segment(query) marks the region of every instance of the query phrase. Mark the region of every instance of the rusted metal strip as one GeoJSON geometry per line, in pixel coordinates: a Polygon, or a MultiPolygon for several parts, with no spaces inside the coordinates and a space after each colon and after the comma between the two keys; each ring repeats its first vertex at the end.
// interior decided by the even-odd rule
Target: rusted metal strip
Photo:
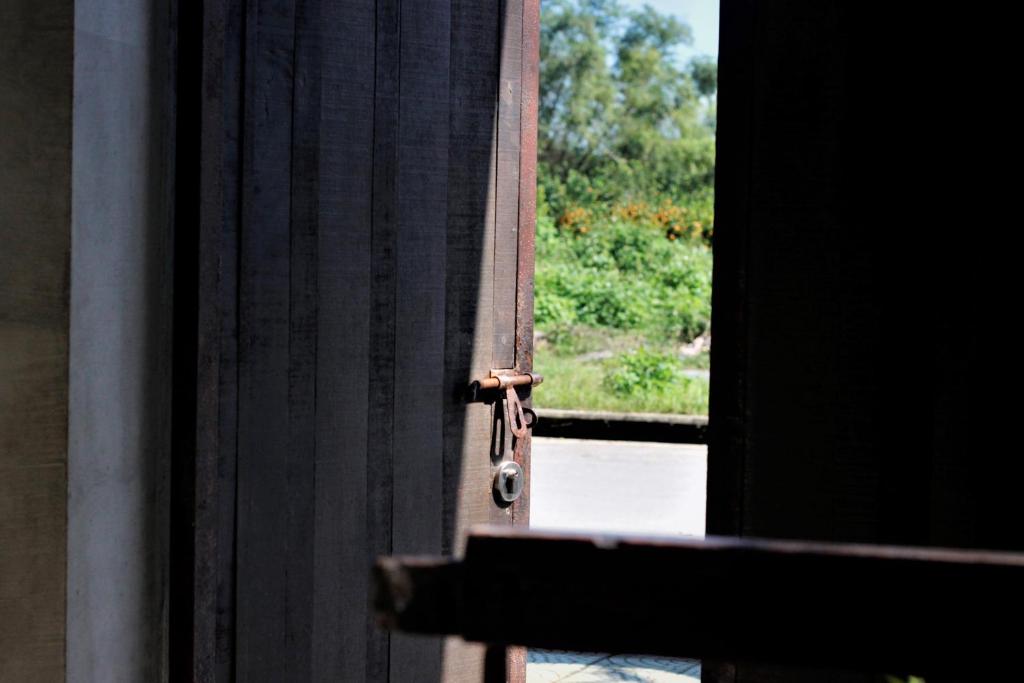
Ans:
{"type": "Polygon", "coordinates": [[[975,678],[998,671],[1021,639],[1017,618],[1024,606],[1024,554],[721,538],[690,540],[560,535],[490,527],[470,535],[464,560],[383,557],[377,566],[378,612],[385,625],[412,632],[460,634],[471,641],[570,650],[625,652],[920,675],[975,678]]]}
{"type": "Polygon", "coordinates": [[[505,390],[505,399],[504,403],[506,412],[506,424],[509,430],[516,439],[521,440],[525,438],[527,433],[527,424],[522,405],[517,394],[515,386],[507,384],[505,390]]]}
{"type": "Polygon", "coordinates": [[[535,373],[521,373],[523,374],[501,375],[496,375],[475,381],[472,386],[475,390],[482,390],[503,389],[508,387],[521,386],[534,386],[543,383],[543,376],[535,373]]]}

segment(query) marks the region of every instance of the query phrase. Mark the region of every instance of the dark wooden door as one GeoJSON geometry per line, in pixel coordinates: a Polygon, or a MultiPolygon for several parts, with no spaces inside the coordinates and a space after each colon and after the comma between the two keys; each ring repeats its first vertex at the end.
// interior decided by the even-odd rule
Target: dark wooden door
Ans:
{"type": "MultiPolygon", "coordinates": [[[[977,79],[977,91],[1000,93],[1007,87],[1004,24],[987,12],[969,11],[954,16],[893,7],[882,22],[873,3],[792,2],[722,1],[716,202],[714,302],[707,531],[712,534],[843,542],[1017,550],[1024,548],[1019,506],[1022,460],[1013,455],[1018,438],[1020,370],[1018,338],[1000,333],[1008,311],[1019,308],[1016,257],[997,237],[966,236],[958,207],[977,204],[973,225],[998,225],[1013,209],[1012,175],[965,170],[999,168],[994,156],[1017,146],[1015,111],[991,107],[970,143],[944,146],[974,104],[947,97],[945,84],[977,79]],[[948,50],[944,36],[955,33],[963,45],[955,54],[948,50]],[[878,79],[880,73],[913,74],[907,79],[878,79]],[[984,324],[963,324],[957,310],[984,324]]],[[[704,663],[704,681],[819,681],[876,680],[834,672],[797,672],[704,663]]]]}
{"type": "MultiPolygon", "coordinates": [[[[491,489],[496,461],[512,456],[494,443],[502,431],[500,402],[466,400],[468,384],[497,370],[530,370],[538,32],[538,0],[213,0],[179,8],[175,444],[171,662],[175,680],[314,680],[379,681],[480,680],[484,659],[482,647],[389,634],[372,623],[370,568],[376,556],[394,553],[458,554],[466,528],[475,523],[526,524],[529,489],[511,506],[498,505],[491,489]]],[[[522,657],[511,656],[510,678],[523,675],[522,657]]],[[[514,456],[529,470],[528,442],[514,456]]]]}

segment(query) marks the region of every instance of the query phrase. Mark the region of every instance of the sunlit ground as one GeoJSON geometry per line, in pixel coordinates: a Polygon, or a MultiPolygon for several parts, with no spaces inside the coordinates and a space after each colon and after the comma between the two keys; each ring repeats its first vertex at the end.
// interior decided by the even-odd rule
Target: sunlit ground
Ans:
{"type": "MultiPolygon", "coordinates": [[[[706,446],[700,445],[536,438],[533,442],[531,497],[531,527],[592,532],[703,536],[705,524],[706,474],[706,446]]],[[[699,662],[667,658],[540,651],[531,651],[527,674],[528,683],[621,681],[669,683],[688,683],[701,680],[699,662]]]]}

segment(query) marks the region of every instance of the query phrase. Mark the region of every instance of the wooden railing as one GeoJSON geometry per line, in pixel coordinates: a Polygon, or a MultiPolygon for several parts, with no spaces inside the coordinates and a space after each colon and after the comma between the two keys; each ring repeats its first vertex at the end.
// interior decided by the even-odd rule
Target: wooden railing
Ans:
{"type": "Polygon", "coordinates": [[[464,558],[383,557],[377,565],[377,612],[384,626],[409,632],[458,635],[483,643],[583,651],[640,653],[736,662],[740,661],[892,673],[976,678],[998,672],[1021,644],[1021,617],[1024,606],[1024,554],[955,550],[717,538],[687,540],[566,535],[487,528],[470,534],[464,558]]]}

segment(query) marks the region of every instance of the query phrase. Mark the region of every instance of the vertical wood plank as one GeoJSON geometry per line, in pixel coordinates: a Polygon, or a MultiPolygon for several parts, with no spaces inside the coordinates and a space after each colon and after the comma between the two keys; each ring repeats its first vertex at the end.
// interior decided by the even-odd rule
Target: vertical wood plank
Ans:
{"type": "MultiPolygon", "coordinates": [[[[325,39],[321,43],[322,79],[319,197],[316,459],[316,499],[314,581],[315,588],[313,664],[316,679],[367,681],[368,634],[371,628],[369,570],[372,532],[368,532],[368,407],[371,394],[370,373],[371,228],[373,219],[374,92],[375,0],[349,0],[321,4],[323,37],[345,36],[345,40],[325,39]]],[[[378,660],[371,668],[383,666],[378,660]]]]}
{"type": "Polygon", "coordinates": [[[245,15],[245,0],[227,0],[223,18],[224,48],[222,111],[211,115],[210,126],[221,126],[224,143],[221,171],[224,187],[221,238],[218,248],[219,288],[217,292],[220,312],[219,405],[219,453],[217,469],[216,596],[215,655],[216,676],[219,681],[233,681],[235,673],[237,481],[239,415],[238,408],[239,386],[239,275],[240,229],[242,213],[242,125],[244,105],[243,78],[243,54],[245,15]]]}
{"type": "MultiPolygon", "coordinates": [[[[532,371],[534,325],[533,316],[536,215],[537,155],[539,80],[539,0],[523,0],[521,129],[519,177],[518,246],[516,284],[516,315],[515,366],[522,372],[532,371]]],[[[529,435],[519,455],[519,462],[526,473],[526,483],[521,495],[512,508],[515,525],[528,526],[529,520],[531,443],[529,435]]],[[[531,406],[529,395],[523,401],[531,406]]]]}
{"type": "MultiPolygon", "coordinates": [[[[533,371],[534,324],[533,315],[536,217],[536,177],[538,121],[540,33],[540,0],[522,0],[522,44],[521,128],[519,178],[518,254],[517,258],[515,344],[516,368],[524,372],[533,371]]],[[[528,435],[516,458],[525,472],[526,482],[520,497],[512,506],[513,525],[529,526],[532,471],[531,465],[532,435],[528,435]]],[[[527,651],[526,647],[508,647],[506,655],[507,683],[526,683],[527,651]]],[[[529,394],[524,400],[524,405],[533,406],[529,394]]]]}
{"type": "Polygon", "coordinates": [[[246,93],[243,171],[243,218],[240,249],[239,403],[236,643],[236,672],[238,679],[283,680],[288,677],[286,648],[295,646],[285,638],[289,621],[287,594],[288,549],[289,541],[288,487],[290,336],[290,203],[294,34],[295,26],[294,3],[289,0],[254,0],[248,7],[246,27],[246,93]]]}
{"type": "Polygon", "coordinates": [[[518,264],[518,246],[521,136],[523,0],[502,0],[500,9],[499,42],[499,75],[497,97],[497,132],[493,312],[494,316],[492,362],[494,368],[512,368],[515,364],[516,287],[518,264]]]}
{"type": "MultiPolygon", "coordinates": [[[[392,549],[393,446],[395,378],[394,374],[395,352],[396,242],[398,213],[396,188],[397,174],[400,58],[399,53],[400,29],[400,0],[377,0],[374,91],[372,219],[371,251],[369,377],[365,399],[368,403],[367,470],[367,564],[376,556],[390,553],[392,549]]],[[[367,620],[366,681],[387,681],[389,677],[390,636],[367,620]]]]}
{"type": "MultiPolygon", "coordinates": [[[[222,579],[219,560],[222,543],[219,515],[224,491],[217,476],[221,457],[221,412],[231,409],[220,401],[222,340],[221,253],[226,195],[231,192],[225,177],[224,100],[228,93],[224,77],[228,2],[210,2],[203,5],[201,17],[183,13],[182,21],[199,25],[180,29],[180,40],[191,41],[204,34],[201,65],[182,63],[177,71],[181,89],[179,117],[184,121],[198,113],[199,141],[190,138],[195,129],[181,131],[178,155],[179,172],[178,241],[175,332],[183,342],[185,333],[195,338],[195,355],[185,359],[185,348],[178,346],[175,366],[177,378],[185,384],[193,378],[187,368],[194,362],[194,382],[184,404],[194,408],[194,471],[187,472],[188,453],[183,449],[176,454],[176,465],[184,470],[173,486],[175,502],[193,517],[192,525],[177,524],[186,544],[191,544],[188,563],[178,560],[182,573],[172,578],[172,625],[176,621],[178,609],[192,625],[187,639],[172,633],[172,646],[177,642],[189,652],[172,647],[172,678],[214,679],[217,669],[218,585],[222,579]],[[193,208],[185,203],[198,200],[198,238],[195,246],[185,234],[193,208]],[[179,675],[178,667],[187,660],[192,664],[189,674],[179,675]],[[185,196],[184,189],[198,182],[198,192],[185,196]],[[186,270],[186,259],[198,259],[186,270]],[[177,582],[188,583],[178,591],[177,582]]],[[[172,556],[183,557],[187,551],[176,543],[172,556]]],[[[232,481],[230,509],[234,508],[232,481]]]]}
{"type": "Polygon", "coordinates": [[[448,211],[445,387],[450,391],[445,403],[445,511],[446,529],[444,553],[461,553],[463,536],[469,523],[499,522],[508,518],[494,504],[490,494],[492,406],[479,403],[465,405],[464,390],[470,381],[491,371],[494,244],[495,145],[497,66],[497,45],[494,39],[499,20],[498,0],[455,0],[452,5],[451,101],[448,211]]]}
{"type": "MultiPolygon", "coordinates": [[[[180,50],[183,67],[179,68],[178,223],[179,248],[175,293],[178,298],[175,351],[176,382],[184,382],[187,364],[196,362],[194,391],[176,410],[194,409],[194,471],[176,476],[174,503],[192,517],[191,524],[173,523],[178,539],[171,581],[171,679],[230,680],[234,672],[235,488],[237,413],[237,281],[240,163],[242,0],[205,3],[194,28],[185,28],[192,16],[183,12],[178,37],[184,46],[202,42],[201,64],[193,64],[186,46],[180,50]],[[191,201],[198,201],[198,246],[194,249],[183,239],[191,224],[191,201]],[[182,612],[191,624],[191,633],[174,626],[182,612]],[[186,257],[193,252],[198,260],[193,271],[186,268],[186,257]],[[186,334],[194,334],[195,348],[185,341],[186,334]],[[191,496],[183,497],[185,487],[194,487],[191,496]],[[196,114],[199,131],[190,120],[196,114]],[[184,279],[195,278],[193,287],[184,279]],[[182,324],[191,318],[195,324],[182,324]]],[[[175,455],[177,468],[183,468],[191,455],[180,448],[175,455]]],[[[175,432],[190,428],[185,419],[176,416],[175,432]]]]}
{"type": "MultiPolygon", "coordinates": [[[[396,248],[395,365],[392,526],[392,551],[396,553],[439,553],[442,545],[443,374],[444,370],[449,98],[450,12],[448,0],[421,0],[401,4],[400,91],[397,183],[398,199],[398,230],[396,248]]],[[[441,639],[391,635],[391,681],[433,680],[441,676],[441,639]]]]}
{"type": "Polygon", "coordinates": [[[316,433],[317,316],[319,199],[320,94],[321,74],[320,35],[320,0],[295,0],[294,57],[292,119],[289,311],[288,444],[286,452],[286,501],[282,509],[287,511],[286,569],[285,650],[281,653],[290,680],[312,680],[314,676],[313,659],[314,561],[316,433]]]}
{"type": "MultiPolygon", "coordinates": [[[[507,513],[495,505],[491,491],[491,433],[493,407],[484,403],[464,403],[464,390],[470,380],[487,374],[492,366],[493,328],[495,189],[495,141],[499,14],[499,0],[453,0],[451,24],[450,143],[448,154],[448,229],[447,242],[445,346],[444,479],[444,553],[461,553],[466,530],[472,523],[508,521],[507,513]]],[[[444,681],[480,681],[484,672],[484,648],[448,638],[444,651],[444,681]]]]}

